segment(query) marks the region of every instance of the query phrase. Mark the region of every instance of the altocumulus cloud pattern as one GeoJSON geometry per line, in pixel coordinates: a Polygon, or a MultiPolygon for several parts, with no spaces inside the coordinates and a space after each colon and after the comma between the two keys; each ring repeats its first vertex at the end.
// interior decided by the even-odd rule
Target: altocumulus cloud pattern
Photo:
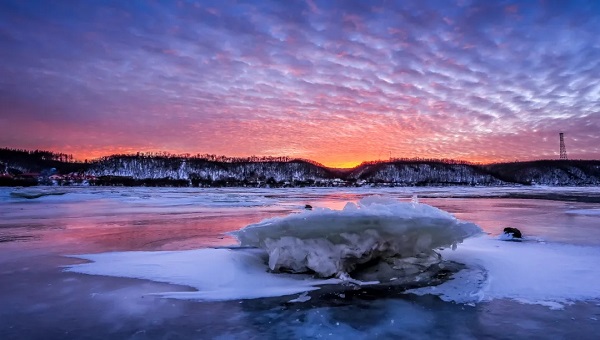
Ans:
{"type": "Polygon", "coordinates": [[[70,152],[80,159],[120,152],[159,151],[245,155],[285,155],[308,158],[333,166],[351,166],[361,161],[389,157],[421,157],[454,158],[485,162],[558,157],[558,131],[566,132],[570,158],[597,158],[599,151],[600,99],[600,1],[314,1],[27,1],[7,0],[0,2],[0,144],[8,147],[41,148],[70,152]]]}

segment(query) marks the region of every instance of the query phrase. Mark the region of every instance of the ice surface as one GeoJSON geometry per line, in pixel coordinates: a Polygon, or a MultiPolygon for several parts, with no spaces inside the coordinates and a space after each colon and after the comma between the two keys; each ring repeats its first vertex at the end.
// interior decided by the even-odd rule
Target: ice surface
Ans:
{"type": "Polygon", "coordinates": [[[270,219],[251,225],[232,233],[240,242],[242,246],[260,247],[269,253],[269,268],[276,271],[280,270],[298,273],[307,272],[314,272],[324,277],[339,276],[350,273],[359,265],[376,260],[391,258],[408,258],[423,253],[429,253],[440,247],[452,247],[453,249],[466,238],[482,232],[480,228],[472,223],[459,221],[449,213],[428,205],[414,202],[408,203],[372,196],[360,200],[358,204],[348,203],[343,210],[317,209],[283,217],[270,219]]]}
{"type": "MultiPolygon", "coordinates": [[[[453,279],[439,286],[413,290],[417,294],[436,294],[445,300],[472,304],[497,299],[511,299],[524,303],[535,303],[556,309],[569,302],[600,299],[600,285],[596,284],[600,275],[600,267],[594,265],[600,257],[600,247],[562,244],[551,242],[543,243],[535,241],[534,236],[524,238],[522,242],[502,242],[495,237],[485,236],[465,240],[454,252],[447,248],[440,252],[444,259],[466,264],[467,268],[454,275],[453,279]]],[[[188,286],[198,290],[161,294],[165,296],[186,299],[213,300],[244,299],[299,294],[316,289],[323,284],[341,284],[343,279],[318,280],[308,275],[272,273],[268,266],[268,254],[259,249],[202,249],[187,251],[159,252],[120,252],[77,256],[94,262],[71,266],[69,271],[91,274],[146,279],[188,286]]],[[[322,239],[336,245],[330,240],[348,241],[349,237],[343,237],[336,223],[353,221],[342,216],[355,216],[360,223],[347,223],[359,246],[353,248],[369,248],[362,243],[372,242],[373,232],[359,233],[355,230],[373,229],[382,238],[382,230],[390,233],[396,230],[388,226],[393,221],[400,221],[400,228],[410,234],[416,226],[410,223],[432,221],[441,221],[462,224],[447,213],[425,205],[375,199],[366,199],[341,211],[317,209],[294,214],[288,217],[265,221],[241,230],[257,242],[271,238],[293,237],[305,243],[315,235],[323,235],[322,239]],[[271,228],[272,236],[264,237],[265,228],[271,228]],[[395,215],[401,215],[406,218],[395,219],[395,215]]],[[[75,194],[44,198],[43,200],[62,200],[75,194]]],[[[578,230],[574,228],[566,228],[564,232],[570,235],[578,230]]],[[[431,238],[432,245],[438,236],[437,230],[431,238]]],[[[422,227],[419,232],[427,232],[427,228],[422,227]]],[[[401,241],[403,237],[393,236],[401,241]]]]}
{"type": "MultiPolygon", "coordinates": [[[[405,273],[407,277],[417,277],[424,269],[439,261],[437,255],[432,256],[432,250],[441,247],[453,247],[467,237],[481,232],[480,228],[471,223],[461,222],[448,213],[424,204],[412,203],[401,203],[395,200],[376,198],[368,198],[360,201],[358,205],[349,202],[342,211],[323,209],[290,215],[286,217],[267,220],[247,227],[234,233],[245,247],[259,246],[264,249],[205,249],[189,251],[149,252],[121,252],[75,256],[93,262],[72,266],[66,270],[82,273],[147,279],[193,287],[199,291],[162,294],[169,297],[210,300],[244,299],[288,295],[317,289],[319,285],[349,282],[356,284],[373,284],[378,282],[361,282],[347,275],[357,264],[379,262],[374,260],[385,260],[389,262],[388,266],[377,265],[379,269],[387,268],[390,277],[405,273]],[[321,280],[308,275],[270,273],[283,268],[296,273],[310,271],[325,277],[337,275],[338,279],[321,280]]],[[[375,277],[372,273],[364,272],[364,265],[362,269],[364,277],[375,277]]]]}
{"type": "Polygon", "coordinates": [[[472,303],[506,298],[525,303],[540,304],[556,309],[569,302],[600,298],[600,285],[596,283],[600,277],[600,267],[592,264],[597,262],[600,257],[600,248],[552,243],[542,243],[529,241],[517,242],[502,242],[496,238],[484,236],[467,240],[454,252],[442,250],[442,256],[446,259],[466,264],[468,268],[454,275],[453,279],[439,286],[422,288],[410,291],[417,294],[435,294],[445,300],[463,303],[472,303]]]}
{"type": "Polygon", "coordinates": [[[600,216],[600,209],[574,209],[572,210],[567,210],[566,212],[567,214],[576,215],[581,215],[596,216],[600,216]]]}
{"type": "Polygon", "coordinates": [[[515,238],[513,235],[513,233],[501,233],[497,238],[498,240],[507,241],[512,241],[519,242],[523,240],[523,238],[515,238]]]}
{"type": "Polygon", "coordinates": [[[318,285],[341,283],[339,279],[318,280],[302,275],[270,274],[265,264],[264,252],[256,249],[202,249],[186,251],[137,252],[116,252],[73,256],[94,262],[71,266],[65,270],[88,274],[145,279],[187,286],[199,291],[163,293],[164,297],[210,301],[244,299],[290,295],[318,289],[318,285]]]}

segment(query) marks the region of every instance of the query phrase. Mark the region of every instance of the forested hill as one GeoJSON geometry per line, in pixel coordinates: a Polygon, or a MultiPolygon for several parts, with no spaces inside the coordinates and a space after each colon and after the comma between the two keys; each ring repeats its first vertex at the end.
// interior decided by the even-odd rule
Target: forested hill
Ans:
{"type": "Polygon", "coordinates": [[[283,157],[258,157],[236,158],[212,155],[198,155],[140,154],[107,156],[90,162],[74,162],[70,155],[37,150],[33,151],[6,149],[0,149],[0,185],[69,184],[114,185],[236,186],[330,186],[393,185],[410,186],[433,185],[477,185],[484,186],[517,184],[532,185],[579,186],[600,185],[600,161],[590,160],[548,160],[480,165],[450,160],[398,159],[390,161],[366,162],[355,168],[346,170],[328,168],[318,163],[308,160],[283,157]]]}
{"type": "Polygon", "coordinates": [[[0,174],[42,173],[52,171],[57,171],[63,173],[86,171],[86,164],[73,161],[72,155],[41,150],[26,150],[18,149],[0,148],[0,174]]]}
{"type": "Polygon", "coordinates": [[[243,184],[241,185],[258,184],[314,185],[319,182],[333,180],[336,175],[327,168],[319,164],[304,160],[280,157],[229,158],[220,156],[208,157],[130,156],[124,155],[104,158],[91,164],[86,172],[97,177],[106,176],[124,176],[136,179],[157,179],[168,178],[178,180],[188,180],[193,184],[199,185],[216,186],[243,184]]]}
{"type": "Polygon", "coordinates": [[[507,182],[523,184],[535,184],[557,186],[573,186],[600,185],[600,161],[596,160],[539,160],[537,161],[506,163],[500,163],[483,166],[482,168],[492,174],[499,179],[507,182]]]}
{"type": "Polygon", "coordinates": [[[448,160],[400,160],[402,161],[364,163],[349,173],[348,177],[374,183],[395,183],[403,185],[496,185],[513,184],[563,186],[600,186],[600,161],[592,160],[545,160],[525,162],[498,163],[487,165],[480,165],[448,160]]]}
{"type": "Polygon", "coordinates": [[[359,181],[363,181],[375,183],[394,183],[402,185],[501,185],[506,183],[496,177],[488,171],[478,166],[465,163],[449,161],[423,160],[407,160],[405,161],[364,163],[351,172],[348,177],[359,181]]]}

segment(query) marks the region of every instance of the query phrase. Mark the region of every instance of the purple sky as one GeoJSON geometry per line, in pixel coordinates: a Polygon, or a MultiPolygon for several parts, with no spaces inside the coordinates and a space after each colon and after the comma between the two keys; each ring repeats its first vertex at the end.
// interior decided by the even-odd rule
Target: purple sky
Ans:
{"type": "Polygon", "coordinates": [[[154,151],[225,154],[230,156],[275,155],[309,158],[331,166],[352,166],[362,161],[398,157],[454,158],[481,162],[558,158],[558,132],[564,132],[569,158],[600,159],[600,1],[331,1],[35,1],[1,0],[0,5],[0,147],[37,148],[72,153],[77,159],[92,158],[119,152],[154,151]]]}

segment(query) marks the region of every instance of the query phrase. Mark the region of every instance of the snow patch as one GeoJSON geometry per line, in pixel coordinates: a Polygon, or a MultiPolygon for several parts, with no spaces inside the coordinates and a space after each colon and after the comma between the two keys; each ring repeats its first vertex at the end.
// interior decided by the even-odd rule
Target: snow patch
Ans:
{"type": "Polygon", "coordinates": [[[512,299],[523,303],[544,305],[552,309],[558,309],[572,301],[580,301],[600,298],[600,285],[593,284],[600,275],[600,267],[588,265],[596,262],[600,255],[600,248],[551,243],[517,242],[501,242],[496,238],[484,236],[467,240],[454,252],[445,250],[440,253],[445,259],[465,264],[467,268],[454,275],[451,280],[435,287],[426,287],[408,291],[420,295],[431,294],[440,296],[443,300],[461,303],[473,303],[498,299],[512,299]]]}
{"type": "Polygon", "coordinates": [[[159,295],[170,298],[188,299],[209,301],[247,299],[290,295],[318,289],[319,285],[341,283],[340,279],[318,280],[305,275],[275,274],[269,273],[265,263],[266,259],[263,251],[252,249],[202,249],[186,251],[162,251],[154,252],[138,251],[80,255],[72,256],[94,262],[70,266],[64,270],[87,274],[145,279],[192,287],[198,291],[160,293],[159,295]]]}
{"type": "Polygon", "coordinates": [[[566,211],[567,214],[576,215],[598,216],[600,216],[600,209],[577,209],[573,210],[570,210],[566,211]]]}
{"type": "Polygon", "coordinates": [[[523,238],[517,238],[513,236],[513,233],[501,233],[497,238],[498,240],[505,241],[512,241],[519,242],[523,240],[523,238]]]}

